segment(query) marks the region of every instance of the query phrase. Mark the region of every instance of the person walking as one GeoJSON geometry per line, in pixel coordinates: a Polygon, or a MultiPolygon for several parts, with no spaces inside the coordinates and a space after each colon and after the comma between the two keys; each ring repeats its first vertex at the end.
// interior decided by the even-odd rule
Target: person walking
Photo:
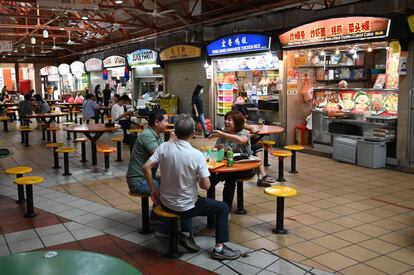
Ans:
{"type": "Polygon", "coordinates": [[[192,103],[192,109],[193,119],[194,119],[196,123],[200,122],[204,135],[206,139],[210,134],[206,126],[206,124],[203,109],[203,100],[202,95],[204,91],[203,86],[198,84],[197,85],[193,93],[192,98],[191,105],[192,103]]]}

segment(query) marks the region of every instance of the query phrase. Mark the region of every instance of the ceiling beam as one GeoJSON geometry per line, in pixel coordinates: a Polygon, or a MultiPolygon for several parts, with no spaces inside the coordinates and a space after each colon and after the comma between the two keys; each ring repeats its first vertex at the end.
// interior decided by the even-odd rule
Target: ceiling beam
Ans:
{"type": "MultiPolygon", "coordinates": [[[[44,28],[41,29],[51,30],[64,31],[89,31],[102,34],[109,34],[110,32],[104,30],[94,29],[90,27],[81,28],[77,27],[66,27],[52,26],[48,26],[44,28]]],[[[0,24],[0,29],[4,28],[5,29],[38,29],[38,26],[34,25],[23,25],[5,24],[0,24]]]]}

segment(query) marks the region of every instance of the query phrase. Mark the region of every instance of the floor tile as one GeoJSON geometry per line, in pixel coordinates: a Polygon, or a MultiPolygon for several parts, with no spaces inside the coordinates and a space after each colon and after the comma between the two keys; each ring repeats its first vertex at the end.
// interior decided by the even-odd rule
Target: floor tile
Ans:
{"type": "Polygon", "coordinates": [[[5,238],[8,243],[17,242],[21,241],[34,239],[38,238],[37,234],[36,233],[33,229],[29,229],[31,230],[26,230],[12,233],[6,234],[5,233],[5,238]]]}
{"type": "Polygon", "coordinates": [[[327,253],[329,250],[323,247],[313,243],[309,242],[302,242],[304,243],[300,243],[289,246],[289,249],[294,251],[298,253],[307,257],[314,257],[321,254],[327,253]]]}
{"type": "Polygon", "coordinates": [[[361,247],[357,245],[352,245],[337,250],[336,252],[360,262],[364,262],[373,258],[380,256],[380,254],[366,248],[361,247]]]}
{"type": "Polygon", "coordinates": [[[343,247],[350,245],[352,243],[343,240],[339,238],[335,237],[331,235],[327,235],[327,236],[320,237],[318,238],[312,239],[312,242],[331,250],[336,250],[343,247]]]}
{"type": "Polygon", "coordinates": [[[388,254],[388,256],[394,259],[405,263],[410,265],[414,267],[414,251],[407,249],[401,249],[388,254]]]}
{"type": "Polygon", "coordinates": [[[10,255],[10,251],[7,245],[8,244],[0,244],[0,256],[6,256],[10,255]]]}
{"type": "Polygon", "coordinates": [[[383,241],[379,239],[372,239],[362,242],[360,242],[359,245],[366,248],[379,253],[384,254],[389,253],[393,251],[398,250],[400,247],[385,241],[383,241]]]}
{"type": "Polygon", "coordinates": [[[319,262],[324,265],[335,270],[341,270],[353,265],[357,264],[357,262],[353,260],[352,259],[342,255],[335,252],[328,252],[328,253],[317,256],[312,258],[313,261],[319,262]]]}
{"type": "Polygon", "coordinates": [[[291,263],[282,259],[279,259],[279,260],[270,265],[271,266],[266,267],[266,270],[279,274],[292,274],[299,275],[306,274],[308,270],[305,270],[299,266],[291,263]]]}
{"type": "Polygon", "coordinates": [[[104,234],[103,232],[90,228],[82,228],[84,229],[80,229],[72,231],[71,230],[71,234],[75,237],[76,240],[80,240],[94,237],[99,236],[104,234]]]}
{"type": "Polygon", "coordinates": [[[274,255],[260,251],[256,251],[247,254],[246,253],[247,257],[241,257],[236,261],[238,262],[248,264],[262,269],[265,268],[280,258],[274,255]]]}
{"type": "Polygon", "coordinates": [[[34,250],[37,249],[44,247],[44,246],[38,237],[34,239],[25,240],[14,242],[12,242],[8,243],[11,253],[16,253],[34,250]]]}
{"type": "Polygon", "coordinates": [[[69,242],[75,241],[74,237],[68,232],[62,232],[64,233],[59,233],[51,235],[46,235],[41,237],[42,242],[46,245],[44,246],[51,246],[69,242]]]}
{"type": "Polygon", "coordinates": [[[375,269],[371,267],[364,264],[357,264],[355,265],[340,271],[345,275],[353,275],[357,274],[372,275],[379,275],[386,274],[377,269],[375,269]]]}
{"type": "Polygon", "coordinates": [[[57,225],[48,226],[37,228],[35,230],[40,237],[46,236],[49,235],[53,235],[59,233],[67,232],[67,229],[64,225],[60,224],[55,224],[57,225]]]}
{"type": "Polygon", "coordinates": [[[353,243],[357,243],[373,238],[370,236],[351,229],[349,229],[347,230],[341,231],[333,234],[334,236],[353,243]]]}
{"type": "Polygon", "coordinates": [[[382,256],[365,262],[365,264],[389,274],[400,274],[413,268],[412,266],[408,265],[385,256],[382,256]]]}

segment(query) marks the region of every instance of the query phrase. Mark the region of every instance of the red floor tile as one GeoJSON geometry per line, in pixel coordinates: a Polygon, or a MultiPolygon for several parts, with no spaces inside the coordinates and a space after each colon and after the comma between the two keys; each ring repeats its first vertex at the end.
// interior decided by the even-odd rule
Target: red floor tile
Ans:
{"type": "Polygon", "coordinates": [[[80,250],[80,251],[84,250],[82,246],[76,241],[68,243],[66,243],[57,245],[44,248],[40,249],[41,250],[80,250]]]}
{"type": "Polygon", "coordinates": [[[41,215],[39,216],[38,216],[33,219],[31,219],[32,223],[35,228],[40,227],[53,225],[58,224],[62,223],[61,222],[57,216],[45,216],[41,215]]]}
{"type": "Polygon", "coordinates": [[[114,242],[111,238],[106,235],[96,237],[82,240],[79,241],[81,245],[84,249],[88,251],[93,250],[97,248],[108,246],[114,244],[114,242]]]}
{"type": "Polygon", "coordinates": [[[102,247],[95,248],[91,250],[90,251],[98,253],[103,254],[110,256],[117,257],[126,256],[127,254],[121,247],[116,244],[111,245],[102,247]]]}
{"type": "Polygon", "coordinates": [[[33,227],[32,223],[30,221],[26,221],[26,222],[15,223],[11,224],[2,225],[0,221],[0,227],[2,230],[4,234],[6,234],[14,232],[26,230],[34,228],[33,227]]]}

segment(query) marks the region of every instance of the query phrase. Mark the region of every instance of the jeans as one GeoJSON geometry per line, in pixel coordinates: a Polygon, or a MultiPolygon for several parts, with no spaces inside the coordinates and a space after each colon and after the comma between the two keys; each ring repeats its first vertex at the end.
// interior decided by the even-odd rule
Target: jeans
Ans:
{"type": "Polygon", "coordinates": [[[217,185],[220,181],[225,181],[224,185],[223,194],[223,200],[227,205],[229,209],[230,212],[232,208],[233,201],[236,185],[237,180],[240,179],[254,177],[252,176],[256,175],[255,169],[250,169],[252,170],[248,170],[235,173],[220,173],[212,174],[210,177],[211,184],[217,185]]]}
{"type": "Polygon", "coordinates": [[[194,120],[197,122],[200,122],[204,135],[209,135],[209,132],[206,126],[205,118],[203,113],[201,114],[198,115],[200,116],[194,116],[194,120]]]}
{"type": "Polygon", "coordinates": [[[229,210],[226,204],[222,202],[207,198],[201,197],[199,196],[195,204],[195,207],[183,212],[179,212],[172,210],[167,207],[163,205],[162,206],[169,211],[180,215],[181,221],[181,231],[192,233],[192,217],[201,216],[211,216],[215,215],[216,217],[215,233],[216,243],[224,243],[229,241],[228,218],[229,214],[229,210]]]}
{"type": "MultiPolygon", "coordinates": [[[[150,196],[151,194],[149,186],[146,180],[144,179],[143,181],[139,181],[133,182],[131,183],[128,179],[128,184],[129,188],[132,193],[136,193],[150,196]]],[[[158,190],[160,186],[160,182],[159,180],[154,178],[153,180],[155,185],[158,190]]]]}

